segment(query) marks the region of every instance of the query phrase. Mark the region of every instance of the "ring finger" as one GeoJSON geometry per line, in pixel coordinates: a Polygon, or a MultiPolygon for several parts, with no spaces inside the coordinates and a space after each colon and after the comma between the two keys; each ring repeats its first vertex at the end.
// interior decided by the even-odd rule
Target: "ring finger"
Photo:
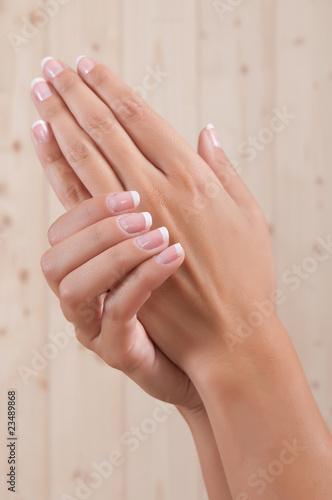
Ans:
{"type": "Polygon", "coordinates": [[[102,294],[111,289],[125,277],[130,272],[147,259],[166,248],[168,246],[169,236],[167,229],[163,227],[138,237],[122,242],[103,252],[68,274],[61,282],[59,286],[59,292],[61,307],[67,319],[79,326],[87,327],[86,320],[82,318],[82,311],[90,310],[93,314],[90,322],[97,323],[101,320],[101,311],[99,307],[100,303],[99,298],[102,294]]]}

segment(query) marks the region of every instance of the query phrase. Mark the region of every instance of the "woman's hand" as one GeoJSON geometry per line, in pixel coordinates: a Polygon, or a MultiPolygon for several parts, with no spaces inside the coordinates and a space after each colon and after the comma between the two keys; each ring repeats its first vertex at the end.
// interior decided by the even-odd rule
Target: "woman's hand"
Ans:
{"type": "Polygon", "coordinates": [[[96,62],[83,57],[79,62],[79,73],[88,86],[73,72],[60,63],[60,71],[54,60],[48,61],[44,69],[54,88],[43,82],[36,83],[33,90],[34,100],[42,117],[49,121],[54,132],[53,149],[57,142],[64,154],[47,155],[48,148],[36,143],[41,160],[47,170],[64,179],[61,172],[71,180],[64,202],[71,203],[79,196],[87,197],[112,189],[137,189],[142,193],[144,209],[149,209],[158,223],[170,227],[172,241],[181,240],[186,250],[186,261],[180,270],[157,290],[139,312],[139,316],[155,343],[194,380],[203,398],[224,465],[233,498],[246,500],[263,491],[266,498],[327,498],[331,490],[331,437],[315,403],[287,334],[275,314],[275,279],[272,253],[266,221],[260,209],[224,155],[212,128],[203,132],[200,139],[201,158],[157,115],[109,70],[96,62]],[[279,457],[284,458],[287,453],[286,461],[278,463],[278,473],[273,466],[279,457]]]}
{"type": "MultiPolygon", "coordinates": [[[[186,262],[180,271],[157,290],[140,310],[139,317],[155,342],[165,354],[190,375],[197,373],[197,366],[234,355],[229,346],[238,327],[247,321],[254,308],[253,304],[268,301],[275,287],[273,259],[267,225],[261,210],[227,159],[221,148],[207,141],[214,130],[203,131],[201,141],[206,141],[205,154],[214,158],[214,172],[203,159],[189,147],[181,137],[138,96],[118,79],[108,68],[87,58],[79,60],[78,68],[81,77],[63,64],[51,59],[45,62],[44,73],[53,85],[40,80],[33,84],[33,99],[41,116],[50,123],[56,140],[63,153],[60,164],[69,164],[92,196],[113,189],[136,189],[141,193],[143,207],[151,212],[157,224],[169,226],[171,241],[181,241],[187,253],[186,262]]],[[[236,352],[241,352],[243,337],[236,347],[236,352]]],[[[76,188],[71,186],[69,192],[76,193],[76,188]]],[[[45,164],[45,158],[40,154],[41,161],[45,164]]]]}
{"type": "Polygon", "coordinates": [[[123,192],[99,196],[86,201],[62,216],[50,228],[48,234],[49,241],[52,246],[42,257],[42,268],[49,285],[59,298],[66,319],[74,323],[77,336],[81,343],[102,357],[110,366],[122,370],[152,396],[188,408],[198,408],[201,403],[200,398],[186,375],[167,358],[152,342],[136,315],[154,289],[161,285],[184,261],[184,253],[180,244],[168,246],[168,231],[164,228],[150,231],[152,221],[149,213],[132,213],[139,202],[138,192],[123,192]]]}

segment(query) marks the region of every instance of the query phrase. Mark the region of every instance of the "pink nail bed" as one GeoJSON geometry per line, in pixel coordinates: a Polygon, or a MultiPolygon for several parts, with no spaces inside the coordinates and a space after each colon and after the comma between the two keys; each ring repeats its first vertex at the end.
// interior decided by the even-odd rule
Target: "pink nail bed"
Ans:
{"type": "Polygon", "coordinates": [[[50,127],[46,122],[42,120],[38,120],[32,125],[32,129],[35,136],[39,142],[43,143],[47,142],[51,139],[53,135],[52,131],[50,127]]]}
{"type": "Polygon", "coordinates": [[[212,142],[214,146],[221,148],[222,148],[222,146],[217,132],[215,128],[212,124],[208,124],[206,127],[206,129],[212,142]]]}
{"type": "Polygon", "coordinates": [[[51,89],[47,83],[43,78],[35,78],[31,83],[31,87],[34,94],[38,99],[38,100],[42,101],[48,98],[52,95],[52,93],[51,89]]]}
{"type": "Polygon", "coordinates": [[[128,211],[135,208],[139,205],[140,201],[140,197],[138,192],[134,191],[125,192],[119,193],[115,195],[110,195],[107,200],[110,207],[113,212],[119,213],[128,211]]]}
{"type": "Polygon", "coordinates": [[[95,62],[91,59],[84,55],[82,55],[77,58],[76,63],[78,69],[83,75],[87,75],[95,66],[95,62]]]}
{"type": "Polygon", "coordinates": [[[162,252],[156,257],[156,261],[160,264],[166,265],[178,259],[183,253],[183,249],[180,243],[176,243],[178,244],[173,245],[162,252]]]}
{"type": "Polygon", "coordinates": [[[42,60],[41,65],[42,69],[45,75],[50,78],[54,78],[61,73],[64,69],[64,68],[58,61],[51,57],[46,57],[42,60]]]}
{"type": "Polygon", "coordinates": [[[138,213],[122,216],[118,218],[118,222],[122,229],[126,232],[130,234],[138,233],[145,230],[150,228],[152,224],[152,218],[149,212],[144,212],[142,213],[138,213]]]}
{"type": "Polygon", "coordinates": [[[141,248],[145,250],[150,250],[158,247],[162,245],[168,241],[169,235],[168,231],[166,227],[162,227],[150,232],[140,237],[136,240],[136,244],[141,248]]]}

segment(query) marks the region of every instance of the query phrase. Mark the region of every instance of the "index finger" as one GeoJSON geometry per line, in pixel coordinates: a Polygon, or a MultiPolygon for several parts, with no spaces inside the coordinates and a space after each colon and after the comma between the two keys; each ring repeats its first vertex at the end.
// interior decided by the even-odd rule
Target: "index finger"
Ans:
{"type": "Polygon", "coordinates": [[[42,120],[38,120],[32,125],[31,136],[36,152],[40,162],[44,169],[46,175],[58,199],[67,211],[84,201],[91,198],[91,194],[78,177],[64,156],[54,136],[51,128],[49,124],[42,120]]]}
{"type": "Polygon", "coordinates": [[[88,86],[106,103],[122,126],[127,132],[141,151],[150,162],[166,173],[172,173],[172,164],[178,171],[179,163],[182,168],[188,167],[191,172],[193,163],[205,165],[205,163],[190,146],[174,129],[171,125],[156,112],[132,89],[121,80],[112,70],[100,63],[85,56],[81,56],[77,61],[78,73],[88,86]]]}

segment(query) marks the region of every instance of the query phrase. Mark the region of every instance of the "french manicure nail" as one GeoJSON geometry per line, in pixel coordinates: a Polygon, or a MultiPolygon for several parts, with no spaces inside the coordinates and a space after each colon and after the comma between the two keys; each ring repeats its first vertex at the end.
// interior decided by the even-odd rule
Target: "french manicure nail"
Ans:
{"type": "Polygon", "coordinates": [[[158,247],[162,245],[168,241],[169,235],[168,231],[166,227],[162,227],[150,232],[140,237],[136,240],[136,244],[141,248],[145,250],[150,250],[158,247]]]}
{"type": "Polygon", "coordinates": [[[44,74],[50,78],[54,78],[61,73],[64,69],[64,67],[56,60],[52,57],[45,57],[41,62],[41,66],[44,73],[44,74]]]}
{"type": "Polygon", "coordinates": [[[78,57],[76,61],[76,65],[78,69],[81,73],[85,75],[89,73],[95,66],[95,62],[91,59],[84,55],[82,55],[78,57]]]}
{"type": "Polygon", "coordinates": [[[140,201],[140,197],[138,191],[128,191],[124,192],[114,195],[110,195],[107,200],[109,205],[113,212],[119,213],[128,211],[135,208],[139,205],[140,201]]]}
{"type": "Polygon", "coordinates": [[[219,137],[215,128],[212,124],[208,124],[206,127],[206,129],[208,132],[208,134],[214,146],[221,148],[222,148],[222,146],[219,137]]]}
{"type": "Polygon", "coordinates": [[[32,124],[32,129],[35,136],[39,142],[43,143],[47,142],[51,139],[53,135],[52,131],[50,127],[46,122],[42,120],[39,120],[32,124]]]}
{"type": "Polygon", "coordinates": [[[149,212],[144,212],[142,213],[138,213],[122,216],[118,218],[118,222],[122,229],[129,234],[138,233],[145,230],[150,228],[152,224],[152,218],[149,212]]]}
{"type": "Polygon", "coordinates": [[[31,87],[34,94],[38,99],[38,100],[42,101],[48,98],[52,95],[52,93],[51,89],[47,83],[43,78],[35,78],[31,83],[31,87]]]}
{"type": "Polygon", "coordinates": [[[175,243],[177,244],[173,245],[162,252],[156,257],[156,261],[160,264],[166,265],[178,259],[183,253],[183,249],[180,243],[175,243]]]}

